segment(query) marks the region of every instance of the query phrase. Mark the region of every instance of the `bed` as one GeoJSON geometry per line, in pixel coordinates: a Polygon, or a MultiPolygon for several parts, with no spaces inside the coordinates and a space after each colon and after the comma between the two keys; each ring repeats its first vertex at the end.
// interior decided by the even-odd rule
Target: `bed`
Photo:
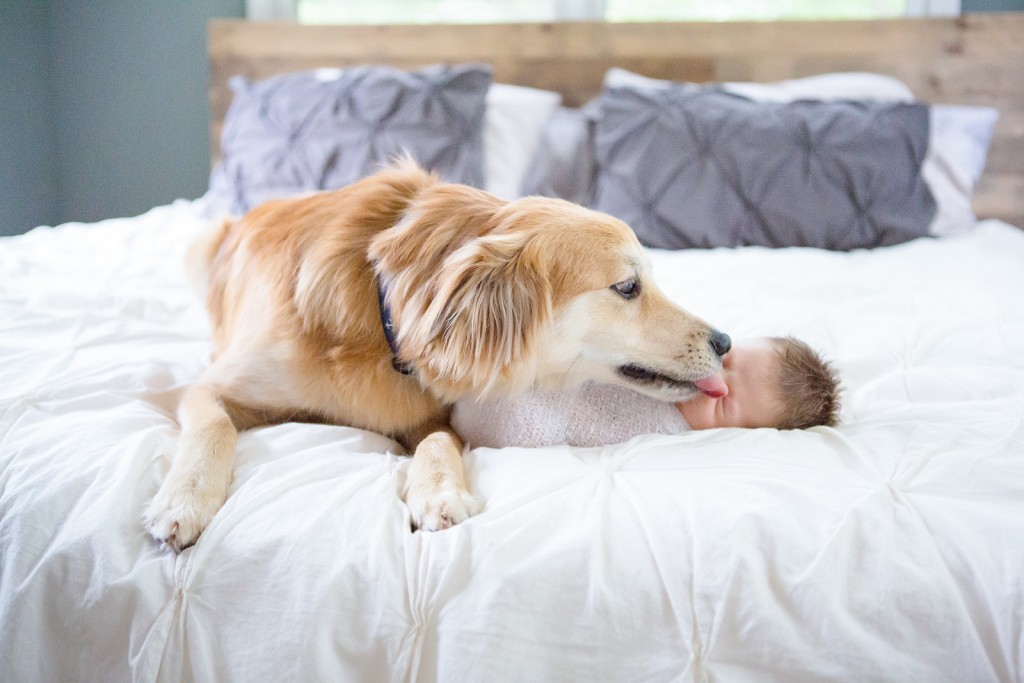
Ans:
{"type": "MultiPolygon", "coordinates": [[[[220,141],[235,73],[255,80],[300,69],[386,63],[407,70],[438,62],[488,64],[492,81],[558,92],[561,108],[580,108],[605,87],[677,87],[638,81],[639,75],[678,81],[777,82],[836,72],[866,71],[896,79],[926,102],[999,108],[980,167],[952,171],[961,203],[943,204],[941,181],[921,177],[908,191],[934,197],[922,235],[856,246],[699,245],[703,248],[650,248],[655,277],[668,296],[738,338],[771,333],[799,335],[835,361],[845,385],[841,426],[803,431],[715,430],[672,436],[648,435],[600,448],[471,448],[465,456],[469,488],[487,503],[482,513],[442,533],[414,533],[399,494],[409,464],[389,438],[349,427],[287,423],[242,433],[230,498],[196,545],[176,556],[161,549],[142,531],[140,513],[160,482],[177,439],[176,401],[210,361],[209,326],[181,268],[187,244],[213,219],[217,194],[156,207],[141,216],[39,229],[0,242],[0,679],[14,681],[1023,681],[1024,673],[1024,234],[1019,191],[1024,173],[1024,84],[1019,73],[1024,17],[992,15],[943,20],[762,25],[530,25],[474,27],[323,27],[215,22],[210,31],[212,127],[220,141]]],[[[935,115],[904,101],[899,111],[936,123],[935,115]]],[[[604,184],[590,197],[619,197],[604,184]]]]}

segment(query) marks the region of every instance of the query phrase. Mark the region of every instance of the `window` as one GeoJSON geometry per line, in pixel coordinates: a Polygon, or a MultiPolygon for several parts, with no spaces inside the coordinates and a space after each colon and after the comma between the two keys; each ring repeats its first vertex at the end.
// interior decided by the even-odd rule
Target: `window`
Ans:
{"type": "Polygon", "coordinates": [[[474,23],[541,22],[567,20],[605,20],[614,22],[763,20],[800,19],[862,19],[928,15],[954,16],[960,13],[960,0],[717,0],[713,2],[700,0],[361,0],[247,0],[247,15],[253,19],[297,19],[303,23],[353,23],[357,24],[388,23],[474,23]]]}
{"type": "Polygon", "coordinates": [[[609,21],[708,21],[806,19],[846,19],[889,18],[907,15],[907,0],[728,0],[713,2],[702,0],[607,0],[605,18],[609,21]]]}

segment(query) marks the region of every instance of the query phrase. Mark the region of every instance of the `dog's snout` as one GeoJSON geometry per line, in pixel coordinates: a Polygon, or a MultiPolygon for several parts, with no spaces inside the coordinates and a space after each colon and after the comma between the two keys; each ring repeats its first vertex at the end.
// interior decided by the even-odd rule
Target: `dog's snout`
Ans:
{"type": "Polygon", "coordinates": [[[709,342],[712,348],[719,357],[723,356],[731,349],[731,338],[726,334],[717,330],[713,330],[710,337],[709,342]]]}

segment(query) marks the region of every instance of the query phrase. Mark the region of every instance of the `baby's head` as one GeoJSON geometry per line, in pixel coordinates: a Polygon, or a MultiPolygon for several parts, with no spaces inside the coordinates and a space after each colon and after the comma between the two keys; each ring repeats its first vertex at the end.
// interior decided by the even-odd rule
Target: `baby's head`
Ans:
{"type": "Polygon", "coordinates": [[[703,393],[676,406],[693,429],[707,429],[719,427],[771,427],[779,429],[803,429],[819,425],[834,426],[838,423],[839,405],[839,380],[833,367],[805,343],[792,337],[771,337],[737,344],[723,358],[723,379],[730,392],[724,396],[716,398],[703,393]]]}

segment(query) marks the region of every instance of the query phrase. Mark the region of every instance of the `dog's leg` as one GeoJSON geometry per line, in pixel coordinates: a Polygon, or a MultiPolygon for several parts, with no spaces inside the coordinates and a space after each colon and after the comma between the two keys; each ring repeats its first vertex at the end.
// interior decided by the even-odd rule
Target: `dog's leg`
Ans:
{"type": "Polygon", "coordinates": [[[480,511],[481,503],[469,493],[465,486],[462,456],[462,442],[454,432],[447,428],[442,428],[429,434],[417,443],[409,471],[404,496],[415,527],[426,532],[446,529],[465,520],[480,511]]]}
{"type": "Polygon", "coordinates": [[[222,399],[210,384],[197,384],[187,390],[179,407],[178,414],[182,430],[171,467],[161,487],[144,512],[143,521],[148,532],[158,541],[177,552],[193,544],[225,501],[232,477],[237,431],[229,416],[222,399]]]}

